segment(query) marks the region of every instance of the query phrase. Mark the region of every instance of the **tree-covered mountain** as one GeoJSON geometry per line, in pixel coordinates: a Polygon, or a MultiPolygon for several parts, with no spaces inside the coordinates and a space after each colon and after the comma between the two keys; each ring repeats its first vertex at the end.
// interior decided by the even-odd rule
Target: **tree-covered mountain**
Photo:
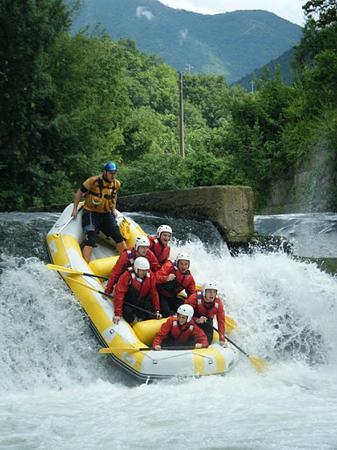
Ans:
{"type": "Polygon", "coordinates": [[[204,73],[223,74],[228,82],[233,82],[281,55],[300,40],[302,32],[300,27],[269,12],[258,10],[242,11],[213,15],[203,15],[187,11],[172,9],[155,0],[83,0],[81,8],[74,20],[74,31],[88,26],[92,32],[97,23],[115,39],[124,38],[133,39],[141,50],[160,56],[168,63],[180,71],[190,67],[194,73],[204,73]]]}
{"type": "Polygon", "coordinates": [[[281,71],[280,72],[281,78],[284,83],[289,84],[293,81],[292,67],[291,66],[295,56],[295,51],[292,47],[291,49],[284,52],[281,56],[276,59],[271,61],[267,64],[255,70],[233,84],[239,85],[250,91],[255,88],[255,81],[260,78],[266,76],[271,79],[275,76],[277,70],[281,71]],[[252,81],[253,82],[253,89],[252,87],[252,81]]]}

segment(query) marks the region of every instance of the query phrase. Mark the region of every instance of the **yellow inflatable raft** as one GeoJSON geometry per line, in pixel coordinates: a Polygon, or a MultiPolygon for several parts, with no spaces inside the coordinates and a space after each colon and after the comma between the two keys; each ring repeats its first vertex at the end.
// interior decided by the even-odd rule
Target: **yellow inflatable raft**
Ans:
{"type": "MultiPolygon", "coordinates": [[[[232,368],[238,359],[238,351],[230,345],[225,349],[218,344],[218,336],[216,332],[212,345],[205,349],[153,351],[150,347],[152,340],[165,319],[139,322],[132,327],[122,319],[117,326],[112,321],[114,314],[113,302],[101,293],[104,289],[102,284],[98,278],[86,276],[82,273],[104,276],[108,276],[114,264],[118,257],[112,240],[99,234],[97,245],[93,252],[92,260],[88,265],[83,258],[80,245],[84,238],[81,223],[82,210],[74,221],[71,217],[72,203],[64,211],[47,235],[47,242],[50,258],[53,264],[64,267],[64,272],[60,271],[63,278],[81,305],[89,318],[95,332],[104,347],[114,361],[129,372],[142,380],[148,380],[156,378],[203,376],[217,374],[224,374],[232,368]]],[[[122,233],[126,240],[127,246],[132,246],[137,235],[146,233],[133,220],[118,213],[117,220],[122,233]]],[[[233,322],[229,317],[226,322],[228,333],[233,322]]]]}

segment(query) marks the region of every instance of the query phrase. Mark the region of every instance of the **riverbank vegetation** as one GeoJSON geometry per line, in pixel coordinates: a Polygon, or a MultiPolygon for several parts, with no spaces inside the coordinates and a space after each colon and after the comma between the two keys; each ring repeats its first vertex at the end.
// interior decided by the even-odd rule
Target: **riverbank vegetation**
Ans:
{"type": "Polygon", "coordinates": [[[84,31],[73,36],[70,32],[72,11],[59,0],[43,0],[39,1],[3,0],[0,6],[1,27],[0,68],[0,125],[1,177],[0,210],[16,210],[28,207],[70,202],[77,187],[89,176],[100,173],[103,161],[114,160],[120,164],[119,177],[123,182],[122,194],[220,184],[242,184],[252,186],[256,194],[257,207],[261,207],[269,195],[271,182],[294,170],[322,139],[337,149],[337,5],[329,0],[310,0],[304,7],[307,19],[302,39],[296,51],[294,83],[290,85],[284,84],[279,73],[270,80],[267,73],[257,81],[255,94],[249,93],[236,86],[229,87],[222,76],[184,74],[186,156],[183,160],[179,155],[178,110],[179,103],[177,73],[160,59],[140,52],[132,41],[114,41],[102,32],[90,37],[84,31]]]}

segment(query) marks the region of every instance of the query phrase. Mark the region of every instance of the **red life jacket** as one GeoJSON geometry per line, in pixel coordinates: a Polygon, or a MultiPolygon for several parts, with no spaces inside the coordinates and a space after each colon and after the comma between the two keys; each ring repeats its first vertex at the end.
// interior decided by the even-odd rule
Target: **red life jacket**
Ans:
{"type": "Polygon", "coordinates": [[[176,316],[173,316],[173,320],[172,324],[171,333],[174,338],[176,342],[182,344],[187,342],[191,336],[193,331],[195,327],[195,325],[193,321],[188,322],[185,324],[181,326],[179,324],[176,316]]]}
{"type": "Polygon", "coordinates": [[[175,297],[180,291],[185,290],[188,296],[195,292],[195,283],[194,279],[189,270],[182,274],[177,267],[175,261],[168,261],[160,270],[160,271],[156,273],[158,289],[161,294],[169,298],[175,297]],[[177,277],[173,280],[168,282],[160,280],[166,279],[169,274],[173,274],[177,277]]]}
{"type": "MultiPolygon", "coordinates": [[[[132,249],[127,249],[122,252],[117,261],[110,274],[108,282],[105,289],[105,293],[110,294],[112,293],[113,289],[119,278],[128,268],[133,265],[135,258],[136,260],[137,254],[135,248],[130,248],[132,249]]],[[[159,265],[157,259],[153,253],[149,249],[147,256],[148,261],[149,259],[150,267],[151,271],[154,272],[158,269],[159,265]]]]}
{"type": "Polygon", "coordinates": [[[154,237],[150,236],[149,235],[150,245],[150,249],[154,254],[157,258],[160,265],[161,266],[168,260],[170,253],[170,247],[169,245],[165,246],[162,244],[160,240],[154,237]]]}
{"type": "Polygon", "coordinates": [[[197,301],[195,309],[200,315],[212,319],[218,314],[220,306],[219,303],[220,299],[216,296],[216,297],[214,301],[209,303],[205,302],[204,297],[201,291],[197,291],[196,296],[197,294],[197,301]]]}
{"type": "Polygon", "coordinates": [[[209,344],[206,336],[204,332],[195,324],[193,320],[190,321],[181,326],[178,321],[177,316],[173,316],[168,318],[166,322],[162,324],[160,331],[157,334],[153,342],[153,346],[157,345],[161,345],[164,339],[171,334],[173,337],[176,343],[182,345],[189,341],[191,337],[193,338],[195,343],[199,343],[205,347],[209,344]]]}
{"type": "Polygon", "coordinates": [[[143,279],[137,276],[132,266],[128,270],[131,276],[130,283],[137,291],[139,293],[139,297],[142,298],[147,296],[151,291],[150,272],[147,272],[146,276],[143,279]]]}
{"type": "MultiPolygon", "coordinates": [[[[151,271],[154,272],[158,270],[159,266],[158,261],[156,257],[153,252],[149,249],[146,256],[144,257],[149,260],[150,266],[151,271]]],[[[127,256],[129,263],[131,267],[134,263],[135,259],[139,256],[136,251],[135,248],[131,248],[126,250],[127,256]]]]}
{"type": "Polygon", "coordinates": [[[149,272],[145,275],[144,279],[138,278],[132,267],[130,267],[121,275],[116,285],[114,293],[114,298],[115,314],[121,316],[125,296],[129,293],[130,289],[138,291],[137,297],[141,300],[151,294],[151,298],[154,311],[159,311],[160,307],[159,299],[158,294],[155,287],[155,279],[154,275],[149,272]]]}
{"type": "Polygon", "coordinates": [[[217,295],[214,301],[210,303],[206,303],[202,292],[198,291],[190,296],[185,302],[193,307],[195,312],[194,318],[203,316],[212,319],[216,316],[218,324],[218,328],[220,340],[225,340],[225,316],[224,307],[221,300],[217,295]]]}

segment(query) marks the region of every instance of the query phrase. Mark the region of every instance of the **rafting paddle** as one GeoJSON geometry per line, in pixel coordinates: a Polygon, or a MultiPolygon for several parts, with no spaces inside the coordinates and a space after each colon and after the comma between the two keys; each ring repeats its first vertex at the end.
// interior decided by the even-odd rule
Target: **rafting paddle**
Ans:
{"type": "MultiPolygon", "coordinates": [[[[247,357],[256,370],[257,372],[261,372],[265,371],[268,367],[267,362],[264,360],[260,358],[253,356],[251,356],[241,348],[226,335],[225,336],[227,341],[229,342],[242,353],[247,357]]],[[[218,332],[217,328],[213,326],[213,329],[218,332]]]]}
{"type": "MultiPolygon", "coordinates": [[[[111,294],[107,294],[103,291],[99,290],[80,281],[76,279],[71,278],[71,281],[79,284],[91,290],[101,294],[112,299],[113,299],[113,296],[111,294]]],[[[146,309],[135,305],[131,303],[123,301],[125,302],[123,303],[133,308],[146,313],[150,316],[157,318],[157,315],[154,313],[146,309]]]]}
{"type": "MultiPolygon", "coordinates": [[[[60,235],[64,228],[66,228],[72,220],[76,220],[77,216],[76,214],[76,217],[75,217],[71,215],[69,219],[65,222],[57,232],[57,233],[55,234],[60,235]]],[[[78,213],[83,209],[83,205],[81,207],[80,205],[80,209],[79,207],[77,214],[78,213]]]]}
{"type": "Polygon", "coordinates": [[[57,265],[51,264],[47,264],[46,266],[48,269],[57,271],[67,273],[74,275],[82,275],[90,277],[93,277],[105,280],[109,279],[107,278],[109,277],[101,276],[97,275],[79,271],[75,269],[57,265]]]}

